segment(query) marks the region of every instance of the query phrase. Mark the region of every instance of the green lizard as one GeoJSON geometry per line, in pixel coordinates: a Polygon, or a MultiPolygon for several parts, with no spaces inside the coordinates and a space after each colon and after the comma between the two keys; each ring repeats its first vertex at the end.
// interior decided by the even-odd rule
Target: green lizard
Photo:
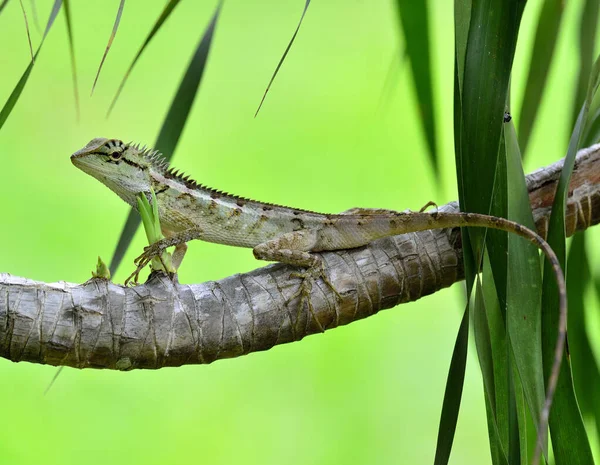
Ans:
{"type": "Polygon", "coordinates": [[[150,201],[150,189],[155,191],[162,230],[165,238],[145,248],[144,253],[136,259],[137,270],[128,278],[137,281],[140,270],[168,247],[174,246],[173,263],[175,269],[179,266],[187,248],[186,243],[194,239],[241,247],[252,248],[256,259],[281,262],[305,269],[292,275],[302,279],[299,290],[293,297],[301,296],[301,309],[305,297],[311,310],[309,295],[314,279],[322,279],[339,296],[327,278],[318,252],[357,248],[383,237],[426,230],[454,227],[481,227],[502,230],[523,237],[541,249],[552,265],[557,280],[560,297],[560,323],[552,375],[549,383],[542,425],[547,424],[547,417],[555,386],[563,351],[566,332],[566,291],[564,277],[557,257],[546,241],[535,232],[519,224],[503,218],[473,213],[451,212],[399,212],[387,210],[355,208],[339,214],[325,214],[255,201],[215,190],[199,184],[171,168],[158,152],[114,139],[96,138],[71,156],[72,163],[107,186],[132,207],[137,209],[136,195],[143,192],[150,201]]]}

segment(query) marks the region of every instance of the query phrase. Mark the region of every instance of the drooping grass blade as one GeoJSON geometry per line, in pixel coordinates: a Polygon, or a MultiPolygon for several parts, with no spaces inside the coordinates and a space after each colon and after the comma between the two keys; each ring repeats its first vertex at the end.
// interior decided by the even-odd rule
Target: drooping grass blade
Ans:
{"type": "MultiPolygon", "coordinates": [[[[551,275],[551,265],[545,260],[542,300],[542,339],[544,370],[545,375],[548,380],[546,388],[546,403],[543,414],[549,414],[550,433],[557,465],[572,463],[593,463],[592,454],[573,388],[571,367],[564,350],[566,335],[567,316],[559,312],[556,299],[557,287],[551,275]],[[549,404],[555,396],[551,411],[549,404]]],[[[600,56],[593,67],[584,103],[571,136],[567,153],[556,191],[548,228],[548,242],[556,253],[564,270],[566,261],[565,220],[566,197],[577,150],[580,146],[591,103],[600,82],[600,56]]],[[[538,461],[539,447],[535,447],[534,464],[538,461]]],[[[540,428],[539,435],[546,435],[546,428],[540,428]]]]}
{"type": "Polygon", "coordinates": [[[521,153],[525,155],[527,146],[538,111],[547,80],[554,53],[565,5],[564,0],[545,0],[539,15],[529,67],[526,86],[519,116],[519,140],[521,153]]]}
{"type": "Polygon", "coordinates": [[[283,54],[279,61],[263,95],[258,107],[254,116],[257,116],[262,106],[274,80],[280,69],[286,57],[289,52],[302,24],[304,18],[308,8],[311,0],[306,0],[306,2],[303,11],[296,29],[283,54]]]}
{"type": "Polygon", "coordinates": [[[120,22],[124,6],[125,0],[120,0],[119,6],[115,20],[113,26],[113,28],[103,55],[92,86],[91,94],[93,94],[96,85],[105,60],[110,49],[113,41],[116,35],[120,22]]]}
{"type": "MultiPolygon", "coordinates": [[[[507,208],[506,164],[503,131],[505,105],[518,32],[524,6],[523,2],[507,2],[503,0],[483,0],[479,1],[455,0],[455,142],[459,198],[462,211],[502,215],[507,208]],[[493,188],[505,190],[494,194],[493,188]]],[[[466,228],[462,233],[467,285],[469,289],[473,286],[486,241],[490,248],[492,271],[484,283],[488,304],[484,305],[478,280],[473,306],[475,339],[483,378],[490,445],[494,463],[507,463],[509,453],[516,454],[516,446],[508,442],[518,434],[514,429],[515,402],[511,400],[511,386],[509,372],[512,368],[508,354],[508,335],[503,314],[505,302],[499,299],[506,291],[506,256],[497,264],[500,248],[505,254],[507,241],[506,234],[490,234],[487,242],[485,231],[476,232],[466,228]],[[488,289],[496,280],[500,291],[488,289]]]]}
{"type": "Polygon", "coordinates": [[[156,21],[152,29],[144,41],[126,72],[111,103],[107,113],[107,117],[109,116],[116,103],[116,102],[122,91],[126,82],[134,67],[143,52],[160,28],[170,15],[176,6],[179,4],[180,0],[170,0],[165,7],[159,17],[156,21]]]}
{"type": "Polygon", "coordinates": [[[73,85],[75,105],[76,115],[77,122],[80,118],[80,111],[79,96],[77,76],[75,55],[74,48],[74,42],[72,30],[72,26],[70,8],[70,0],[63,0],[66,26],[69,46],[69,50],[71,65],[73,85]]]}
{"type": "Polygon", "coordinates": [[[572,364],[573,380],[578,401],[583,417],[594,420],[597,430],[600,426],[600,373],[586,328],[585,299],[587,290],[591,288],[591,274],[586,245],[586,232],[579,232],[573,237],[567,260],[567,268],[569,272],[568,292],[569,298],[569,313],[568,318],[569,340],[569,350],[572,364]]]}
{"type": "Polygon", "coordinates": [[[429,42],[430,38],[428,15],[428,2],[424,0],[417,1],[411,0],[397,0],[396,3],[402,30],[404,34],[405,47],[411,66],[414,83],[418,99],[420,117],[424,130],[430,158],[435,175],[439,178],[439,173],[435,119],[436,118],[431,78],[432,74],[429,42]]]}
{"type": "Polygon", "coordinates": [[[438,432],[435,458],[434,465],[446,465],[449,459],[456,429],[462,396],[466,366],[469,331],[469,314],[467,305],[461,321],[454,348],[447,379],[438,432]]]}
{"type": "Polygon", "coordinates": [[[594,57],[594,46],[596,42],[600,9],[600,2],[597,0],[586,0],[582,9],[578,31],[579,31],[579,60],[578,77],[576,83],[575,93],[571,118],[571,127],[575,127],[580,110],[585,98],[594,57]]]}
{"type": "Polygon", "coordinates": [[[6,6],[7,5],[9,0],[3,0],[0,4],[0,14],[2,11],[6,6]]]}
{"type": "MultiPolygon", "coordinates": [[[[171,158],[175,150],[187,119],[202,79],[220,11],[222,2],[220,2],[196,49],[191,61],[188,66],[163,123],[155,145],[156,149],[161,151],[167,160],[171,158]]],[[[133,209],[129,214],[112,258],[109,272],[114,275],[140,223],[140,217],[133,209]]]]}
{"type": "Polygon", "coordinates": [[[34,56],[29,27],[26,11],[22,0],[19,0],[23,15],[25,24],[26,32],[27,37],[30,51],[30,55],[33,63],[34,59],[34,56]]]}
{"type": "Polygon", "coordinates": [[[15,106],[27,82],[33,68],[35,60],[40,51],[46,37],[59,11],[62,4],[62,0],[55,0],[43,35],[37,50],[34,55],[34,59],[29,64],[15,87],[9,97],[0,111],[0,129],[1,129],[15,106]]]}

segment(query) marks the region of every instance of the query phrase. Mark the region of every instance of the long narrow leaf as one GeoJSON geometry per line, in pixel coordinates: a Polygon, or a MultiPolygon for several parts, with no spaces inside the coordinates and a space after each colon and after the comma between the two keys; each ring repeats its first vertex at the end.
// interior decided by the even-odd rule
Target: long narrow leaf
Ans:
{"type": "Polygon", "coordinates": [[[116,35],[121,18],[124,6],[125,0],[120,0],[119,6],[116,17],[114,22],[112,31],[103,55],[96,75],[92,87],[91,94],[93,94],[96,85],[105,60],[110,49],[113,41],[116,35]]]}
{"type": "MultiPolygon", "coordinates": [[[[572,463],[593,463],[590,447],[573,388],[570,363],[565,355],[564,348],[566,333],[567,315],[559,314],[556,296],[558,291],[557,286],[552,277],[551,265],[545,260],[542,302],[543,313],[542,326],[542,339],[544,366],[544,371],[547,378],[547,405],[556,393],[556,398],[549,414],[550,432],[557,465],[572,463]]],[[[556,253],[563,269],[566,261],[565,228],[565,219],[566,197],[577,150],[580,146],[592,99],[600,83],[600,56],[594,64],[587,91],[587,95],[571,137],[568,150],[556,191],[548,231],[548,242],[556,253]]],[[[545,434],[545,429],[541,429],[541,434],[545,434]]],[[[537,456],[533,456],[535,464],[537,456]]]]}
{"type": "Polygon", "coordinates": [[[301,16],[296,29],[283,54],[279,61],[273,74],[264,93],[254,116],[256,117],[262,106],[274,80],[280,69],[286,57],[289,52],[302,24],[304,18],[308,8],[311,0],[306,0],[306,2],[301,16]]]}
{"type": "Polygon", "coordinates": [[[116,103],[116,102],[122,91],[126,82],[134,67],[143,52],[160,28],[170,15],[176,6],[179,4],[180,0],[169,0],[169,1],[156,21],[152,29],[144,41],[126,72],[111,103],[107,113],[107,117],[109,116],[116,103]]]}
{"type": "Polygon", "coordinates": [[[35,54],[34,55],[34,60],[31,61],[25,70],[22,76],[4,105],[0,111],[0,129],[2,128],[17,102],[25,86],[33,68],[35,60],[40,51],[46,37],[59,11],[62,4],[62,0],[55,0],[41,41],[35,54]]]}
{"type": "Polygon", "coordinates": [[[0,14],[2,11],[6,6],[7,5],[9,0],[3,0],[0,4],[0,14]]]}
{"type": "Polygon", "coordinates": [[[568,256],[567,265],[569,272],[568,290],[569,302],[568,326],[569,330],[569,349],[572,365],[573,379],[578,401],[584,418],[593,418],[597,429],[600,425],[600,371],[594,356],[592,346],[586,330],[585,301],[586,290],[591,286],[590,268],[586,251],[585,232],[575,234],[573,238],[568,256]]]}
{"type": "Polygon", "coordinates": [[[34,56],[29,27],[27,16],[24,5],[22,0],[19,0],[23,15],[24,19],[29,48],[32,61],[34,61],[34,56]]]}
{"type": "Polygon", "coordinates": [[[473,319],[474,337],[476,345],[478,358],[481,367],[488,424],[488,434],[492,455],[493,465],[507,464],[507,458],[506,449],[499,430],[498,414],[499,406],[497,402],[496,376],[495,366],[496,360],[493,345],[493,336],[491,333],[490,322],[487,313],[485,300],[483,291],[479,277],[475,281],[474,297],[472,309],[473,311],[473,319]]]}
{"type": "MultiPolygon", "coordinates": [[[[162,126],[155,145],[156,149],[161,151],[164,157],[168,160],[172,157],[190,112],[193,103],[201,82],[222,4],[220,2],[196,49],[191,61],[188,66],[167,114],[162,126]]],[[[133,209],[129,214],[112,258],[109,272],[114,275],[140,223],[140,218],[133,209]]]]}
{"type": "Polygon", "coordinates": [[[67,32],[69,47],[73,85],[75,103],[76,117],[79,122],[80,116],[80,111],[79,96],[77,76],[74,46],[70,8],[70,0],[64,0],[64,6],[65,20],[67,32]]]}
{"type": "MultiPolygon", "coordinates": [[[[540,417],[545,397],[544,380],[542,367],[541,324],[541,309],[540,305],[542,280],[538,249],[533,245],[513,235],[508,235],[507,272],[506,300],[507,304],[507,327],[515,363],[530,412],[536,425],[540,417]]],[[[506,150],[508,218],[530,228],[536,229],[529,201],[517,138],[512,121],[505,123],[504,132],[506,150]]]]}
{"type": "Polygon", "coordinates": [[[586,0],[581,11],[579,30],[579,70],[573,103],[571,122],[571,127],[575,126],[580,109],[583,104],[585,98],[594,57],[594,48],[596,41],[600,8],[600,2],[597,0],[586,0]]]}
{"type": "Polygon", "coordinates": [[[483,268],[483,285],[480,286],[483,297],[483,308],[486,312],[492,359],[488,363],[493,367],[494,393],[493,391],[495,409],[493,421],[494,433],[494,438],[505,452],[508,460],[508,452],[511,447],[509,440],[513,435],[509,428],[511,414],[510,407],[510,380],[508,340],[506,330],[505,316],[498,297],[489,258],[485,257],[483,268]]]}
{"type": "Polygon", "coordinates": [[[37,12],[37,8],[35,0],[30,0],[32,13],[33,21],[37,31],[41,33],[41,30],[38,13],[37,12]]]}
{"type": "Polygon", "coordinates": [[[404,37],[406,50],[411,66],[413,79],[417,94],[420,112],[421,124],[423,125],[430,158],[435,175],[439,176],[438,156],[436,140],[435,115],[431,77],[432,76],[429,39],[428,4],[427,0],[416,1],[412,0],[397,0],[397,9],[404,37]]]}
{"type": "Polygon", "coordinates": [[[434,465],[446,465],[449,460],[457,424],[463,390],[467,356],[469,329],[469,313],[467,304],[458,332],[453,352],[447,379],[440,421],[439,425],[434,465]]]}
{"type": "MultiPolygon", "coordinates": [[[[505,162],[498,154],[504,155],[503,120],[509,80],[524,3],[501,0],[484,0],[469,2],[457,0],[455,10],[456,51],[455,56],[455,109],[460,103],[459,112],[455,111],[456,160],[460,203],[463,211],[498,214],[493,208],[493,188],[502,190],[496,198],[495,209],[506,210],[506,173],[505,162]],[[502,178],[497,178],[497,169],[500,165],[502,178]]],[[[516,415],[510,392],[510,369],[506,336],[506,326],[501,313],[504,303],[492,297],[488,304],[487,328],[483,322],[474,325],[476,342],[489,338],[489,345],[481,342],[476,345],[483,376],[489,439],[493,463],[507,463],[509,452],[515,449],[508,441],[519,433],[511,430],[511,415],[516,415]]],[[[480,258],[483,254],[485,232],[466,229],[462,233],[467,283],[471,283],[479,269],[480,258]]],[[[500,290],[506,288],[506,257],[498,272],[494,270],[493,279],[485,279],[485,286],[497,279],[500,290]]],[[[506,248],[506,234],[491,234],[488,242],[493,248],[506,248]]],[[[497,257],[499,253],[489,250],[497,257]]]]}
{"type": "Polygon", "coordinates": [[[521,152],[524,156],[540,104],[554,53],[565,5],[564,0],[545,0],[539,16],[529,67],[527,82],[519,116],[519,139],[521,152]]]}

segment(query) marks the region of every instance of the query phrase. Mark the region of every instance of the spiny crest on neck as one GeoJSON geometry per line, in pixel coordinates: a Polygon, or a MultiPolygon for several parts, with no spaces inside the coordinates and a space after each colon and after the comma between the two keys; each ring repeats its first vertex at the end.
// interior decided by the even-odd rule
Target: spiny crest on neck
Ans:
{"type": "Polygon", "coordinates": [[[134,144],[136,145],[128,144],[137,150],[140,156],[142,156],[151,167],[162,175],[170,179],[174,179],[181,182],[189,188],[193,188],[204,187],[183,173],[173,167],[171,167],[169,163],[162,153],[145,145],[140,148],[140,144],[134,144]]]}
{"type": "MultiPolygon", "coordinates": [[[[149,163],[152,168],[166,178],[175,180],[181,183],[189,189],[202,190],[207,192],[211,197],[215,198],[226,197],[238,202],[238,203],[257,202],[249,198],[236,195],[220,190],[212,188],[197,182],[181,171],[171,166],[162,153],[157,150],[144,146],[140,147],[140,144],[133,145],[130,143],[129,145],[137,150],[140,155],[149,163]]],[[[282,208],[288,208],[278,204],[261,202],[265,207],[282,208]]],[[[310,210],[299,209],[295,209],[296,212],[317,213],[310,210]]]]}

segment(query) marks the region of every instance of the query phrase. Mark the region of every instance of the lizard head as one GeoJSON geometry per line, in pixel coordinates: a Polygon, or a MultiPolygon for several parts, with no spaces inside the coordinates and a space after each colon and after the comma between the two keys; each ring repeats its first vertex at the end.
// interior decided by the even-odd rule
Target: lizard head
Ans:
{"type": "Polygon", "coordinates": [[[150,171],[151,166],[161,162],[157,153],[139,147],[139,145],[126,144],[117,139],[95,138],[84,147],[71,156],[71,160],[74,165],[83,171],[97,179],[111,189],[130,205],[135,206],[137,193],[150,191],[151,184],[150,171]]]}

